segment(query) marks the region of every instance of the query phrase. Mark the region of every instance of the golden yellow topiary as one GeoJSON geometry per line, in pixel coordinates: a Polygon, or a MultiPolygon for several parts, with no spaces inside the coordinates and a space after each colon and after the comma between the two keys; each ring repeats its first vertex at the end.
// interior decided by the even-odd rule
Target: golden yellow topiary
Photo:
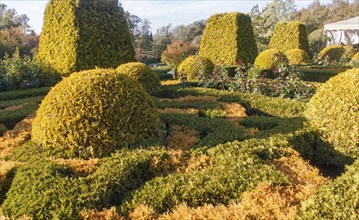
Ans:
{"type": "Polygon", "coordinates": [[[308,104],[308,107],[305,114],[310,123],[321,130],[329,142],[342,149],[353,150],[359,152],[359,91],[358,87],[359,85],[359,67],[339,74],[328,81],[319,88],[317,92],[312,98],[308,104]]]}
{"type": "Polygon", "coordinates": [[[293,49],[289,50],[284,53],[286,56],[288,60],[290,65],[306,64],[310,63],[310,58],[307,52],[303,50],[299,49],[293,49]]]}
{"type": "Polygon", "coordinates": [[[128,75],[131,78],[141,83],[144,87],[147,92],[151,94],[158,92],[161,88],[161,86],[159,78],[152,69],[143,63],[139,62],[132,62],[124,64],[123,64],[119,66],[116,70],[119,73],[128,75]]]}
{"type": "Polygon", "coordinates": [[[268,46],[268,48],[277,49],[283,52],[286,52],[287,50],[294,49],[301,49],[305,51],[309,54],[309,47],[308,38],[307,34],[306,27],[304,24],[297,21],[292,21],[294,22],[279,22],[275,27],[274,33],[272,37],[268,46]]]}
{"type": "Polygon", "coordinates": [[[254,63],[255,66],[263,70],[269,70],[274,68],[277,64],[280,59],[281,61],[284,56],[285,58],[285,55],[283,53],[276,49],[267,49],[259,54],[256,59],[254,63]]]}
{"type": "Polygon", "coordinates": [[[238,12],[231,13],[217,14],[211,16],[208,20],[202,39],[200,47],[199,55],[210,59],[215,64],[235,65],[239,61],[246,63],[253,63],[255,58],[258,54],[251,20],[249,16],[238,12]]]}
{"type": "Polygon", "coordinates": [[[357,52],[357,50],[351,45],[344,45],[346,46],[342,46],[344,47],[345,51],[343,55],[347,57],[346,58],[350,59],[354,58],[353,57],[357,52]]]}
{"type": "Polygon", "coordinates": [[[103,68],[116,67],[123,63],[129,62],[135,60],[135,53],[131,36],[124,10],[119,4],[118,0],[50,0],[46,7],[44,18],[44,23],[40,37],[39,50],[37,54],[37,59],[49,65],[63,75],[67,75],[73,72],[98,67],[103,68]]]}
{"type": "Polygon", "coordinates": [[[39,108],[32,128],[32,140],[46,150],[70,152],[67,154],[83,157],[97,157],[107,155],[117,149],[130,146],[136,142],[148,137],[159,134],[162,128],[163,124],[160,119],[152,99],[139,83],[125,75],[119,73],[114,70],[104,69],[97,69],[73,73],[70,77],[66,78],[54,87],[45,98],[39,108]]]}
{"type": "Polygon", "coordinates": [[[322,61],[326,60],[330,62],[335,62],[339,61],[343,54],[344,54],[345,50],[343,46],[337,45],[330,45],[332,46],[328,46],[321,50],[318,55],[317,58],[318,61],[322,61]]]}
{"type": "Polygon", "coordinates": [[[198,80],[198,79],[207,77],[212,74],[214,67],[214,65],[210,59],[196,55],[195,56],[191,56],[184,60],[179,66],[177,70],[178,76],[180,78],[184,78],[188,80],[198,80]]]}

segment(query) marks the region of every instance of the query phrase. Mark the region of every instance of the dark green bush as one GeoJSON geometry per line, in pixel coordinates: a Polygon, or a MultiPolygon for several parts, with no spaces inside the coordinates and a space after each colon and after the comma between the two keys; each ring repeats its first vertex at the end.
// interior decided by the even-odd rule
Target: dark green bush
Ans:
{"type": "Polygon", "coordinates": [[[201,57],[197,55],[195,55],[187,58],[178,66],[177,70],[177,74],[178,78],[191,81],[192,80],[197,80],[209,77],[212,73],[214,68],[212,61],[207,58],[201,57]]]}
{"type": "Polygon", "coordinates": [[[155,74],[153,70],[143,63],[137,62],[131,62],[129,63],[123,64],[119,66],[116,70],[118,72],[127,75],[131,78],[137,81],[143,85],[146,91],[150,94],[154,94],[160,91],[161,87],[160,80],[159,82],[159,77],[155,74]]]}
{"type": "Polygon", "coordinates": [[[299,213],[299,219],[359,219],[359,196],[359,161],[357,161],[352,165],[350,166],[344,174],[336,179],[331,183],[320,188],[318,193],[302,203],[301,205],[301,209],[299,213]]]}
{"type": "Polygon", "coordinates": [[[8,129],[4,126],[6,125],[0,124],[0,138],[7,130],[8,129]]]}
{"type": "Polygon", "coordinates": [[[236,12],[231,13],[212,15],[207,22],[207,25],[203,34],[199,54],[201,56],[210,59],[213,63],[218,64],[234,65],[239,61],[246,63],[253,63],[258,53],[251,21],[250,16],[236,12]]]}
{"type": "Polygon", "coordinates": [[[276,25],[273,36],[272,37],[268,46],[268,48],[278,49],[279,50],[283,52],[286,52],[287,50],[294,49],[301,49],[308,53],[309,55],[309,46],[307,33],[305,24],[295,21],[293,22],[280,22],[276,25]]]}
{"type": "Polygon", "coordinates": [[[358,88],[359,82],[359,69],[351,69],[332,78],[320,87],[318,91],[313,97],[308,104],[308,107],[305,114],[311,125],[320,129],[327,140],[343,152],[352,153],[357,156],[359,156],[359,128],[358,124],[359,118],[359,92],[358,88]]]}
{"type": "Polygon", "coordinates": [[[110,67],[116,68],[121,64],[136,60],[134,59],[135,54],[124,10],[119,5],[118,0],[102,0],[98,1],[86,0],[51,0],[46,7],[44,19],[44,25],[40,37],[39,51],[36,58],[50,65],[61,74],[66,75],[72,72],[81,70],[90,69],[97,67],[105,68],[110,67]]]}
{"type": "Polygon", "coordinates": [[[304,66],[299,68],[299,70],[302,74],[301,73],[301,77],[304,81],[315,82],[326,82],[326,81],[342,72],[346,71],[349,67],[332,67],[314,66],[304,66]]]}
{"type": "Polygon", "coordinates": [[[96,69],[72,74],[70,77],[66,78],[54,87],[44,99],[38,111],[32,127],[32,140],[44,148],[50,150],[69,150],[73,152],[74,156],[86,157],[101,156],[107,155],[117,149],[129,146],[143,139],[161,134],[162,125],[153,101],[140,84],[126,76],[113,70],[105,69],[96,69]]]}
{"type": "Polygon", "coordinates": [[[5,59],[0,61],[0,91],[20,89],[34,88],[48,86],[53,86],[62,79],[59,74],[49,67],[39,62],[34,61],[29,57],[21,58],[18,51],[11,57],[5,57],[5,59]]]}

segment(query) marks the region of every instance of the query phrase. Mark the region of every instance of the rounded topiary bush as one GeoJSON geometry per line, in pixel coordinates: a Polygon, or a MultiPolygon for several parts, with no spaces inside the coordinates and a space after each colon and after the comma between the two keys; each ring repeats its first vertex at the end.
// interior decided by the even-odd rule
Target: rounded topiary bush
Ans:
{"type": "Polygon", "coordinates": [[[339,74],[328,81],[319,88],[317,92],[312,98],[309,103],[305,114],[310,123],[321,130],[328,141],[339,148],[351,151],[352,150],[357,151],[359,146],[359,92],[358,88],[359,82],[359,69],[357,68],[339,74]]]}
{"type": "Polygon", "coordinates": [[[306,64],[310,63],[310,58],[307,52],[301,49],[292,49],[290,50],[289,50],[284,53],[286,56],[288,60],[290,65],[306,64]]]}
{"type": "Polygon", "coordinates": [[[337,45],[331,45],[333,46],[328,46],[324,48],[324,49],[319,52],[317,59],[318,61],[322,61],[326,60],[330,62],[338,62],[344,53],[345,52],[345,48],[343,46],[337,45]]]}
{"type": "Polygon", "coordinates": [[[210,59],[195,55],[195,56],[191,56],[185,59],[179,66],[177,70],[178,77],[182,79],[193,80],[197,80],[201,78],[205,78],[212,74],[214,67],[214,65],[210,59]]]}
{"type": "Polygon", "coordinates": [[[118,72],[122,74],[126,74],[127,75],[133,79],[141,83],[144,87],[147,92],[151,94],[158,92],[161,88],[161,86],[159,78],[152,69],[143,63],[139,62],[132,62],[124,64],[123,64],[119,66],[116,70],[118,72]]]}
{"type": "Polygon", "coordinates": [[[288,61],[283,53],[276,49],[267,49],[260,53],[257,57],[254,64],[257,67],[263,70],[268,70],[272,69],[277,66],[278,62],[282,60],[283,61],[288,61]]]}
{"type": "Polygon", "coordinates": [[[155,108],[154,102],[148,94],[139,83],[125,75],[119,73],[114,70],[102,69],[96,69],[74,73],[69,77],[64,79],[51,90],[42,102],[36,114],[36,117],[33,122],[32,133],[32,140],[43,148],[55,152],[67,152],[70,156],[91,157],[95,157],[107,155],[117,149],[129,146],[145,138],[156,135],[160,133],[163,125],[155,108]]]}

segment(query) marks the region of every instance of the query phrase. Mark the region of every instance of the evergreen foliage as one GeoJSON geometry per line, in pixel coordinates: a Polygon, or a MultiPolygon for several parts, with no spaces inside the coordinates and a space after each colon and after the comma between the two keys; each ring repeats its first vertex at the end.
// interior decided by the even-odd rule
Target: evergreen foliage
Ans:
{"type": "Polygon", "coordinates": [[[246,63],[253,63],[258,53],[250,17],[244,14],[233,12],[234,13],[217,14],[210,17],[203,35],[200,48],[199,55],[210,59],[213,63],[218,64],[234,65],[239,61],[246,63]]]}
{"type": "Polygon", "coordinates": [[[134,50],[128,25],[123,10],[119,5],[118,0],[103,0],[99,1],[85,0],[51,0],[46,7],[44,19],[44,24],[40,38],[39,51],[37,55],[37,59],[51,65],[57,71],[65,75],[75,71],[90,69],[97,67],[107,68],[108,67],[116,67],[123,63],[129,62],[134,60],[134,50]]]}
{"type": "Polygon", "coordinates": [[[197,80],[204,77],[207,77],[212,74],[214,67],[212,61],[207,58],[202,57],[197,55],[193,56],[191,56],[184,60],[179,66],[177,70],[178,77],[180,78],[184,78],[188,80],[197,80]]]}
{"type": "Polygon", "coordinates": [[[259,54],[255,60],[254,65],[255,66],[260,69],[265,70],[270,70],[277,66],[278,63],[280,59],[280,57],[282,57],[286,59],[284,54],[280,51],[276,49],[267,49],[259,54]]]}
{"type": "Polygon", "coordinates": [[[118,73],[114,70],[98,69],[74,73],[54,87],[45,98],[37,111],[37,115],[33,123],[32,132],[32,140],[39,145],[48,150],[59,151],[68,151],[70,155],[84,157],[103,156],[108,154],[119,148],[127,147],[144,138],[159,134],[162,127],[162,123],[154,106],[154,102],[139,83],[122,74],[118,73]]]}
{"type": "Polygon", "coordinates": [[[278,49],[279,50],[283,52],[286,52],[287,50],[294,49],[301,49],[308,53],[309,55],[309,47],[308,38],[307,34],[306,27],[303,23],[297,22],[279,22],[276,26],[272,37],[268,46],[268,48],[278,49]]]}
{"type": "Polygon", "coordinates": [[[346,153],[354,153],[354,156],[359,156],[359,128],[358,124],[359,120],[359,92],[358,88],[359,82],[359,69],[355,69],[349,70],[334,77],[320,87],[318,91],[309,102],[308,107],[305,113],[306,116],[312,125],[320,129],[327,140],[340,150],[346,153]]]}
{"type": "Polygon", "coordinates": [[[284,53],[286,56],[288,60],[290,65],[307,64],[310,62],[310,58],[307,52],[303,50],[299,49],[290,49],[284,53]]]}
{"type": "Polygon", "coordinates": [[[131,62],[129,63],[123,64],[119,66],[116,70],[120,73],[127,75],[131,78],[137,81],[142,84],[145,89],[148,93],[153,94],[157,92],[161,89],[161,86],[159,78],[152,69],[143,63],[137,62],[131,62]]]}

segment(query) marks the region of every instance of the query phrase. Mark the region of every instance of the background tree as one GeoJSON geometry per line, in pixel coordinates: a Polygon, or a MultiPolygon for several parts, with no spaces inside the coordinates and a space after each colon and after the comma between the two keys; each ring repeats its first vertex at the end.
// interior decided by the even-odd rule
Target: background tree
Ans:
{"type": "Polygon", "coordinates": [[[197,52],[197,48],[184,41],[179,40],[175,40],[170,44],[168,45],[166,49],[162,54],[162,61],[166,63],[173,68],[177,68],[182,61],[191,55],[193,55],[197,52]]]}
{"type": "Polygon", "coordinates": [[[293,0],[274,0],[268,4],[261,10],[258,4],[254,6],[251,10],[249,14],[252,20],[252,24],[254,31],[259,52],[266,49],[271,37],[273,34],[275,25],[279,22],[289,21],[293,20],[293,14],[295,11],[296,7],[293,0]]]}
{"type": "Polygon", "coordinates": [[[16,48],[19,48],[20,54],[23,55],[30,55],[32,49],[36,49],[38,46],[39,38],[34,31],[29,29],[30,27],[28,23],[29,19],[26,14],[18,15],[15,9],[7,9],[7,6],[4,4],[0,4],[0,59],[3,58],[6,53],[10,55],[15,52],[16,48]]]}

